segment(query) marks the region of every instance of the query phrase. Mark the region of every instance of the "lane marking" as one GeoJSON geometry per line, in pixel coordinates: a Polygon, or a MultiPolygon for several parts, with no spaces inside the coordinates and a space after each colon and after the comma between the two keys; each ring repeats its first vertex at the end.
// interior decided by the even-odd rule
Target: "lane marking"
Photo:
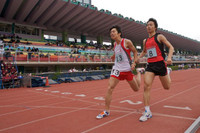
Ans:
{"type": "Polygon", "coordinates": [[[172,98],[176,96],[180,95],[191,90],[200,86],[200,85],[196,85],[196,86],[190,88],[176,94],[168,97],[164,99],[159,101],[152,104],[149,105],[152,106],[154,105],[162,102],[172,98]]]}
{"type": "MultiPolygon", "coordinates": [[[[29,110],[27,109],[22,109],[24,110],[20,110],[6,113],[2,114],[0,114],[0,117],[6,115],[8,115],[22,112],[27,111],[29,110]]],[[[53,105],[65,103],[73,101],[74,100],[68,100],[70,101],[66,101],[62,102],[64,101],[55,103],[48,104],[45,106],[52,105],[53,105]]],[[[39,107],[34,108],[34,106],[28,106],[33,108],[31,109],[33,110],[39,108],[39,107]]],[[[20,106],[13,105],[13,108],[14,107],[18,107],[20,106]]],[[[12,105],[8,105],[8,108],[10,106],[11,108],[12,105]]],[[[0,105],[0,107],[1,107],[1,106],[0,105]]],[[[2,107],[3,107],[3,106],[2,105],[2,107]]],[[[5,105],[5,107],[6,107],[6,106],[5,105]]]]}
{"type": "MultiPolygon", "coordinates": [[[[130,115],[134,113],[134,112],[130,113],[129,113],[125,115],[124,115],[113,120],[111,120],[105,123],[94,127],[82,132],[82,133],[86,133],[93,130],[108,124],[114,121],[118,120],[122,118],[130,115]]],[[[162,102],[172,98],[186,92],[198,87],[199,86],[200,86],[200,85],[197,85],[195,86],[190,88],[174,95],[168,97],[164,99],[159,101],[152,104],[150,105],[153,106],[154,105],[162,102]]],[[[185,117],[177,116],[168,115],[164,114],[154,113],[154,114],[162,116],[171,117],[178,118],[182,118],[191,120],[195,120],[194,119],[185,117]]]]}
{"type": "Polygon", "coordinates": [[[34,89],[40,91],[44,89],[40,88],[38,89],[34,89]]]}
{"type": "MultiPolygon", "coordinates": [[[[134,95],[130,95],[122,98],[113,99],[112,102],[115,101],[116,101],[127,98],[132,97],[138,96],[142,94],[143,96],[143,92],[138,92],[138,93],[134,95]]],[[[152,92],[162,90],[164,90],[163,87],[158,87],[160,88],[155,88],[152,90],[150,91],[152,92]]],[[[173,85],[173,87],[174,87],[179,84],[182,84],[182,82],[180,83],[175,83],[171,85],[171,89],[173,85]]],[[[194,81],[195,80],[189,80],[185,81],[190,83],[190,81],[194,81]]],[[[195,82],[196,82],[197,81],[195,81],[195,82]]],[[[124,90],[123,89],[123,91],[124,91],[124,90]]]]}
{"type": "Polygon", "coordinates": [[[165,105],[162,107],[175,109],[188,110],[193,110],[189,107],[183,107],[171,106],[165,105]]]}
{"type": "Polygon", "coordinates": [[[200,127],[200,115],[192,124],[184,133],[195,133],[200,127]]]}
{"type": "MultiPolygon", "coordinates": [[[[166,101],[167,99],[173,98],[171,97],[169,98],[169,97],[167,98],[166,101]]],[[[154,104],[157,104],[157,103],[154,103],[154,104]]],[[[169,115],[167,117],[168,117],[169,115]]],[[[164,100],[165,101],[165,100],[164,100]]]]}
{"type": "Polygon", "coordinates": [[[60,91],[51,91],[51,93],[60,93],[60,91]]]}
{"type": "Polygon", "coordinates": [[[121,103],[126,103],[127,102],[129,104],[134,105],[138,105],[143,103],[141,101],[133,102],[130,100],[125,100],[120,102],[121,103]]]}
{"type": "Polygon", "coordinates": [[[115,121],[119,120],[120,119],[130,115],[134,113],[132,112],[129,113],[124,115],[116,118],[112,120],[105,122],[104,123],[94,127],[80,133],[86,133],[96,129],[103,126],[115,121]]]}
{"type": "Polygon", "coordinates": [[[92,107],[93,106],[97,106],[95,105],[92,105],[85,107],[70,111],[69,111],[62,113],[54,115],[48,116],[49,117],[45,117],[38,119],[34,120],[20,124],[15,125],[7,128],[0,129],[0,131],[4,131],[19,127],[30,124],[35,123],[40,121],[49,119],[64,115],[75,112],[82,110],[86,108],[92,107]]]}
{"type": "Polygon", "coordinates": [[[96,97],[93,99],[98,100],[105,100],[105,98],[103,97],[96,97]]]}
{"type": "Polygon", "coordinates": [[[73,93],[69,92],[64,92],[60,94],[67,95],[71,95],[73,93]]]}
{"type": "Polygon", "coordinates": [[[78,94],[74,96],[81,97],[86,97],[86,95],[84,94],[78,94]]]}

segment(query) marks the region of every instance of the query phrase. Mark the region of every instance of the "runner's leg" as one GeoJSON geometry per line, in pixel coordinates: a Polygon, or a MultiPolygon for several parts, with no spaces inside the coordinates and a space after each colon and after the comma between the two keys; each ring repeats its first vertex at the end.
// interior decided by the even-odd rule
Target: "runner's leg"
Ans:
{"type": "Polygon", "coordinates": [[[146,71],[144,75],[144,104],[145,106],[149,106],[150,104],[150,90],[152,86],[153,81],[155,77],[155,74],[151,72],[146,71]]]}
{"type": "Polygon", "coordinates": [[[163,87],[165,88],[163,89],[169,90],[171,85],[171,79],[169,74],[165,75],[167,76],[159,76],[161,82],[163,87]]]}
{"type": "Polygon", "coordinates": [[[134,90],[132,91],[138,91],[140,87],[141,81],[141,74],[139,71],[136,78],[134,76],[132,81],[127,81],[132,89],[134,90]]]}
{"type": "Polygon", "coordinates": [[[155,78],[155,74],[151,72],[146,71],[144,77],[144,99],[145,111],[141,117],[139,118],[140,122],[141,120],[142,122],[147,120],[152,117],[152,114],[150,110],[150,105],[149,107],[150,103],[150,92],[154,78],[155,78]]]}
{"type": "Polygon", "coordinates": [[[108,113],[109,112],[111,100],[112,100],[112,93],[114,89],[119,82],[119,80],[113,77],[110,77],[109,82],[108,89],[105,100],[105,109],[108,113]]]}

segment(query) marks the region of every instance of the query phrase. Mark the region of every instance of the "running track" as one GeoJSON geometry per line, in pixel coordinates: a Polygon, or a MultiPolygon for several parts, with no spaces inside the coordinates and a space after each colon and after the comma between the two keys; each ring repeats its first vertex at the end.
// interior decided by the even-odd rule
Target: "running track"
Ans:
{"type": "MultiPolygon", "coordinates": [[[[111,106],[111,115],[103,119],[99,120],[95,119],[96,115],[102,111],[104,107],[104,101],[103,97],[105,96],[107,89],[108,79],[104,80],[82,82],[76,83],[65,83],[58,85],[53,85],[47,88],[40,87],[38,88],[26,88],[6,89],[0,90],[0,133],[81,133],[146,133],[183,133],[195,120],[200,114],[200,69],[192,69],[188,70],[174,71],[171,73],[172,83],[171,90],[164,90],[162,87],[158,77],[155,78],[151,92],[151,109],[153,113],[153,118],[145,122],[139,122],[139,118],[143,111],[143,105],[142,101],[143,97],[143,83],[139,92],[133,92],[126,81],[121,81],[115,89],[111,106]]],[[[200,133],[200,129],[196,132],[200,133]]]]}

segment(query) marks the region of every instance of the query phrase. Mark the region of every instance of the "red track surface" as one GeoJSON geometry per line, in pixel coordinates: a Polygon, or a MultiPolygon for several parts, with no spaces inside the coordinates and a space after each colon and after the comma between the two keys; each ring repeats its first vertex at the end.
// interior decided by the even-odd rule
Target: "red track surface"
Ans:
{"type": "Polygon", "coordinates": [[[200,114],[200,69],[189,69],[191,70],[174,71],[171,73],[172,83],[171,89],[168,91],[163,89],[157,76],[155,79],[151,93],[151,109],[153,113],[153,118],[145,122],[139,122],[139,118],[143,111],[143,103],[141,103],[143,98],[143,83],[139,92],[133,92],[126,81],[121,81],[114,91],[111,106],[111,115],[103,119],[99,120],[95,118],[97,114],[101,112],[104,108],[104,100],[101,99],[106,95],[108,80],[91,81],[76,83],[65,83],[58,85],[53,85],[48,88],[30,88],[8,89],[0,90],[0,132],[5,133],[78,133],[82,132],[85,133],[89,132],[94,133],[146,133],[144,132],[153,133],[182,133],[191,125],[200,114]]]}

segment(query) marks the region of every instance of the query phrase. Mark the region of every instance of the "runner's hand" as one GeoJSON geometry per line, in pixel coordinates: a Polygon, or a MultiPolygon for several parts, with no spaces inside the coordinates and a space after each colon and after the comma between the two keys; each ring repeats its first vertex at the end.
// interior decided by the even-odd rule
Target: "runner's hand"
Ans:
{"type": "Polygon", "coordinates": [[[171,59],[167,59],[166,63],[169,65],[173,64],[172,63],[172,60],[171,59]]]}
{"type": "Polygon", "coordinates": [[[134,70],[136,66],[136,64],[134,63],[132,63],[131,68],[131,70],[134,70]]]}
{"type": "Polygon", "coordinates": [[[113,55],[112,57],[111,55],[111,60],[114,61],[115,61],[115,55],[113,55]]]}

